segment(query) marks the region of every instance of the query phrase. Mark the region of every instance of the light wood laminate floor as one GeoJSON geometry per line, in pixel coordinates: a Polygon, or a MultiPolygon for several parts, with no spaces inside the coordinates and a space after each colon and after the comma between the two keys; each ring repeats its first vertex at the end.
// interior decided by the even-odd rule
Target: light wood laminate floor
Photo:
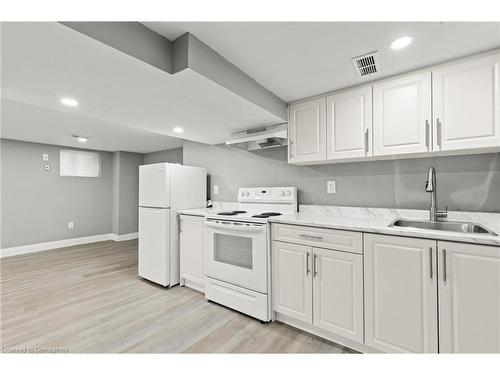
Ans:
{"type": "Polygon", "coordinates": [[[166,289],[141,279],[137,275],[137,240],[121,242],[108,241],[1,259],[1,330],[0,343],[4,352],[29,348],[36,351],[52,349],[74,353],[122,352],[175,353],[181,352],[200,353],[344,353],[350,350],[281,323],[262,324],[256,320],[217,304],[206,301],[203,294],[184,287],[166,289]]]}

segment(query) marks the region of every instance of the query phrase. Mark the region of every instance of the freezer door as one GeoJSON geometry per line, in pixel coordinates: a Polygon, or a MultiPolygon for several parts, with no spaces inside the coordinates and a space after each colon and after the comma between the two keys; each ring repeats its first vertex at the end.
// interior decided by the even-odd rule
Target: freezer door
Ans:
{"type": "Polygon", "coordinates": [[[139,256],[138,263],[139,276],[164,286],[170,285],[170,248],[169,244],[170,222],[170,209],[162,209],[139,207],[139,231],[138,252],[139,256]]]}
{"type": "Polygon", "coordinates": [[[139,167],[139,206],[148,207],[154,207],[165,208],[170,207],[170,165],[167,163],[160,163],[156,164],[143,165],[139,167]]]}

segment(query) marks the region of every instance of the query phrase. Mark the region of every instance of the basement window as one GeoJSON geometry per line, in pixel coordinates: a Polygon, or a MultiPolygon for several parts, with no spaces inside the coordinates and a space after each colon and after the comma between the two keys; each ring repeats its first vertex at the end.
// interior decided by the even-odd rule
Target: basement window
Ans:
{"type": "Polygon", "coordinates": [[[100,155],[96,152],[87,152],[71,150],[60,150],[60,176],[85,177],[100,177],[100,155]]]}

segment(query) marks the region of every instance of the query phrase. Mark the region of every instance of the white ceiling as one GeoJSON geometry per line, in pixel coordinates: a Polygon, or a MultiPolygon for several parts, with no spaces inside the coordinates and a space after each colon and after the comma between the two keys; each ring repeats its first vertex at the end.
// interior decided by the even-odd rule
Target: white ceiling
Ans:
{"type": "Polygon", "coordinates": [[[500,23],[438,23],[420,22],[416,23],[362,22],[296,23],[226,22],[144,22],[146,26],[172,40],[186,32],[190,32],[262,85],[287,102],[358,84],[364,82],[356,75],[351,62],[351,58],[376,50],[380,52],[381,73],[378,78],[392,75],[474,53],[500,47],[500,23]],[[411,35],[415,40],[406,50],[394,51],[389,48],[391,41],[403,35],[411,35]]]}
{"type": "Polygon", "coordinates": [[[2,136],[4,138],[72,147],[80,147],[97,150],[116,151],[125,151],[145,153],[155,150],[164,150],[182,146],[182,140],[175,138],[141,130],[83,116],[1,98],[2,114],[1,112],[2,136]],[[74,134],[89,138],[88,143],[82,144],[69,135],[74,134]]]}
{"type": "Polygon", "coordinates": [[[283,122],[273,115],[190,69],[171,75],[58,23],[3,23],[2,28],[2,98],[12,102],[4,107],[6,114],[2,116],[2,137],[58,144],[71,133],[92,137],[87,145],[92,148],[99,143],[101,149],[146,152],[177,147],[182,143],[172,129],[179,126],[184,129],[183,138],[211,144],[224,142],[230,134],[253,126],[283,122]],[[81,104],[76,108],[63,107],[59,101],[62,96],[74,97],[81,104]],[[160,139],[150,142],[155,132],[160,139]],[[21,104],[25,104],[24,109],[13,111],[21,104]]]}

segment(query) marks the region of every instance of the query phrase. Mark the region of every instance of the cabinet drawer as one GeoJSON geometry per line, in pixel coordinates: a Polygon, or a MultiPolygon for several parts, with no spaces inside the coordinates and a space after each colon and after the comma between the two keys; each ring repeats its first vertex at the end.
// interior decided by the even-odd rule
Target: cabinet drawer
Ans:
{"type": "Polygon", "coordinates": [[[273,240],[288,242],[338,250],[355,253],[362,254],[362,232],[357,232],[302,226],[283,224],[273,224],[273,240]]]}

